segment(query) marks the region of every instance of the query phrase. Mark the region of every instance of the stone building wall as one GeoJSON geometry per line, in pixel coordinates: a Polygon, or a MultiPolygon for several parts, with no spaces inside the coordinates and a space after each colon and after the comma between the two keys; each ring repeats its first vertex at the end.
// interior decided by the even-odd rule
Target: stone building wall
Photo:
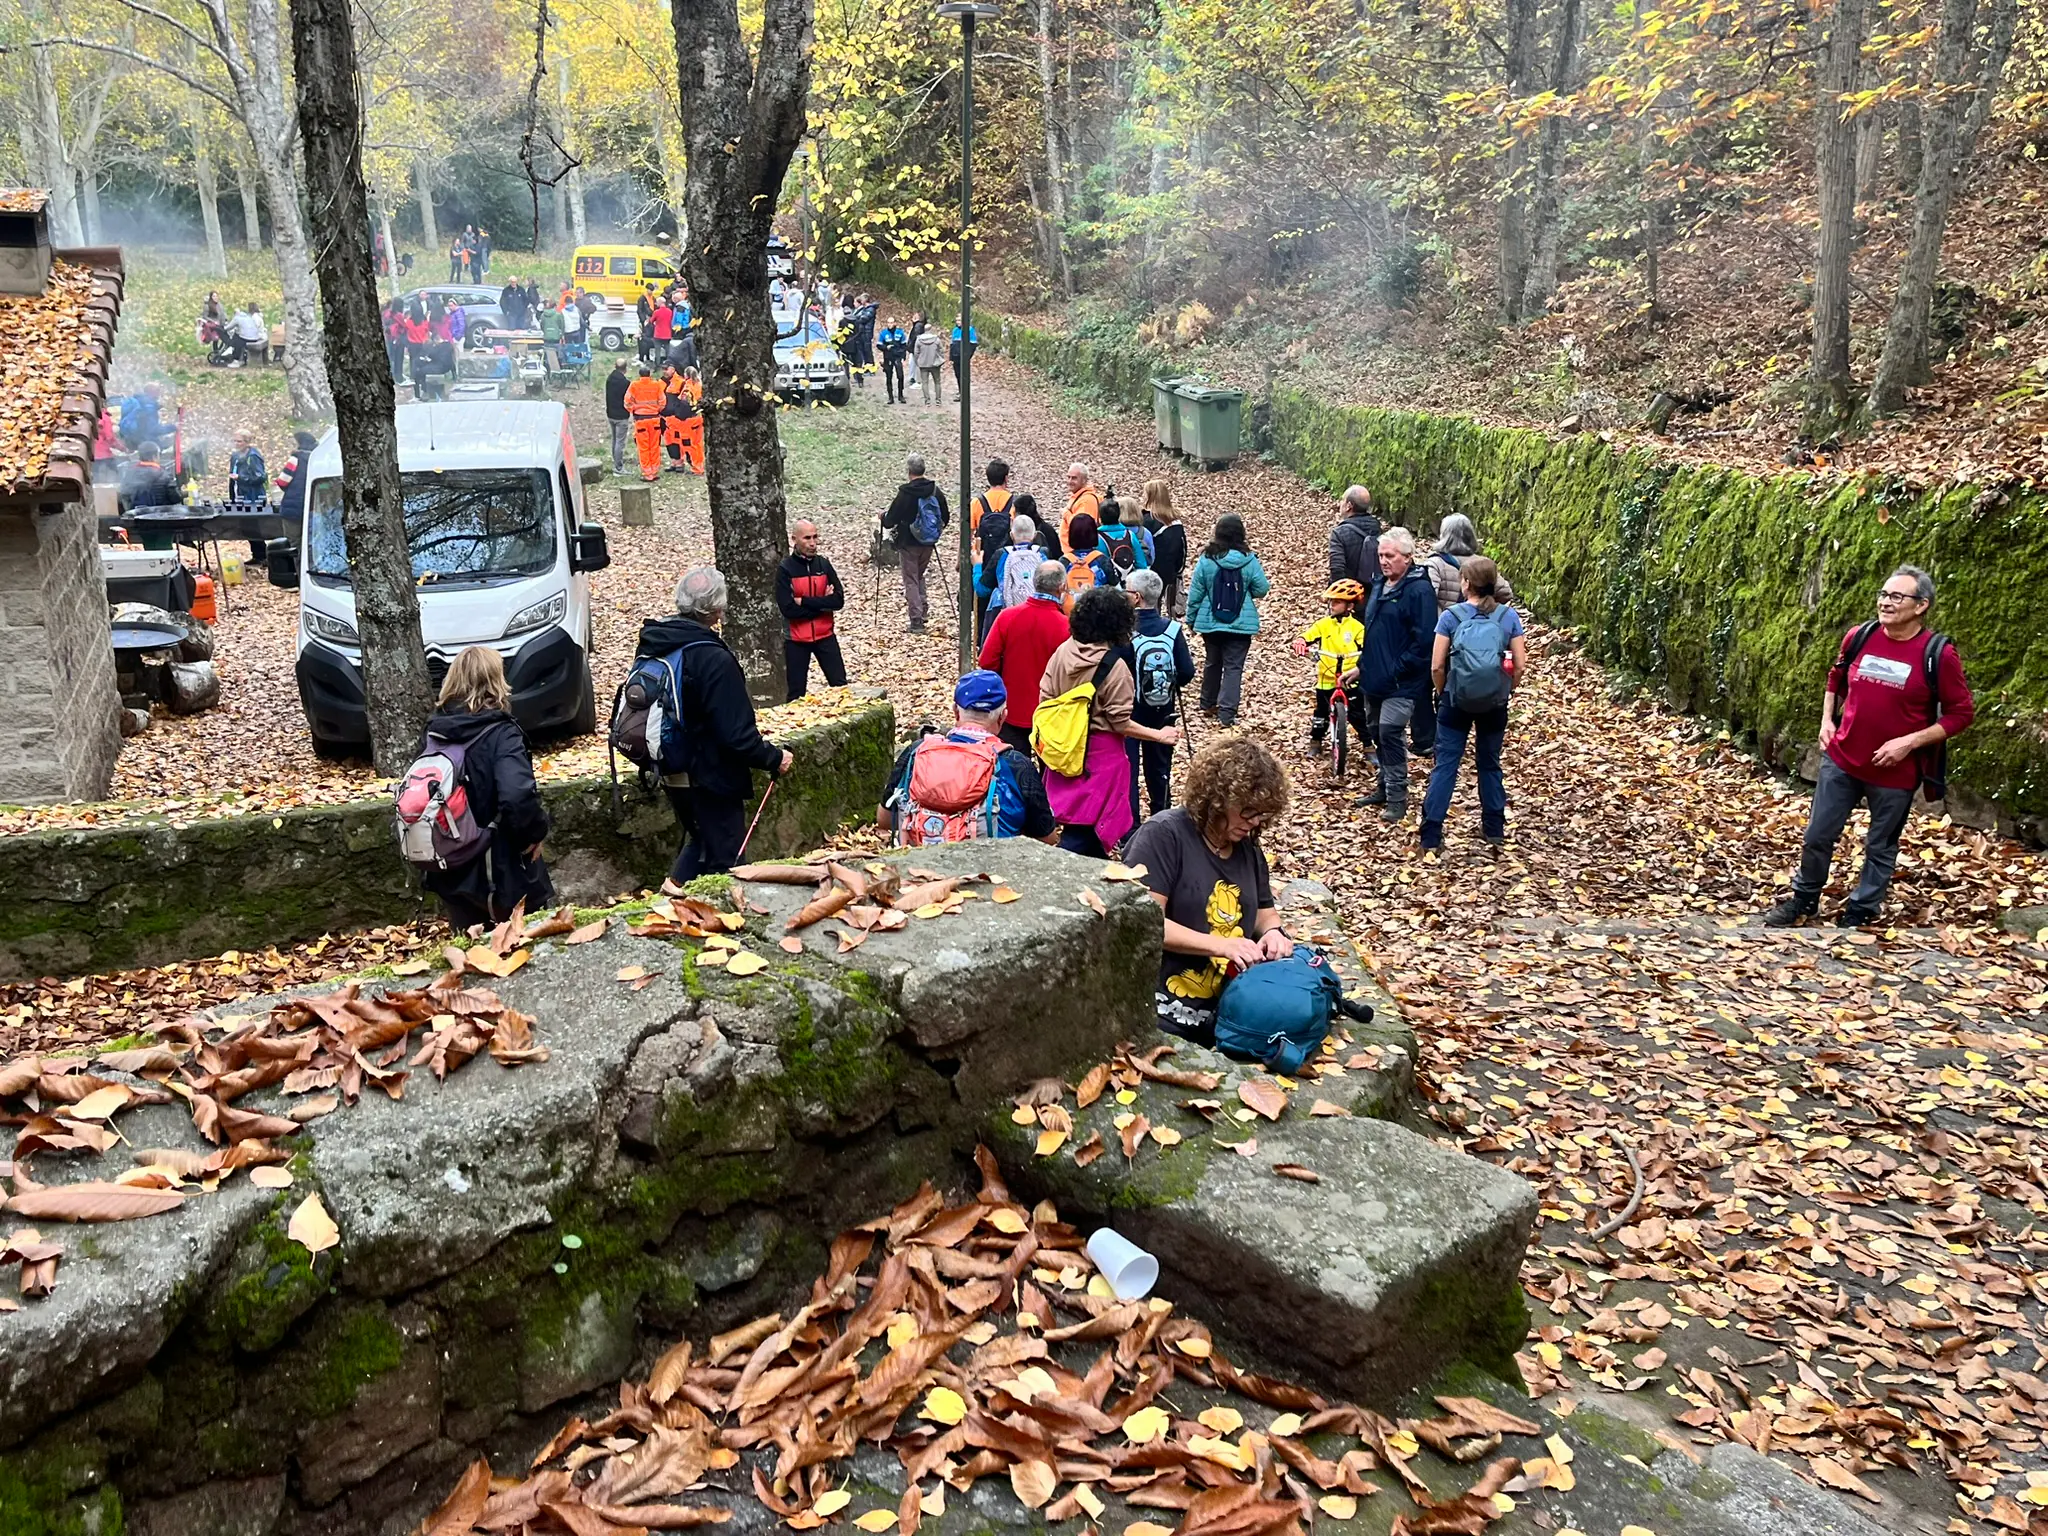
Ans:
{"type": "Polygon", "coordinates": [[[120,745],[118,709],[106,598],[89,507],[84,503],[0,501],[0,803],[105,798],[120,745]]]}

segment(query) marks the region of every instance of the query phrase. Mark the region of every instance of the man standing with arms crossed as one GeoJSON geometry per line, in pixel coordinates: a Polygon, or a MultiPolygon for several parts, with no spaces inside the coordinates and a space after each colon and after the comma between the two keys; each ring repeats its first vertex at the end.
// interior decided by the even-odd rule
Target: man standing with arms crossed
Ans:
{"type": "Polygon", "coordinates": [[[844,588],[830,560],[818,553],[819,531],[814,522],[800,519],[791,529],[792,552],[777,566],[776,603],[788,625],[785,646],[787,697],[791,701],[806,694],[811,660],[815,656],[830,687],[845,687],[847,676],[835,630],[834,614],[844,607],[844,588]]]}
{"type": "Polygon", "coordinates": [[[1847,632],[1828,675],[1819,732],[1821,753],[1812,809],[1790,895],[1762,916],[1766,927],[1790,927],[1815,914],[1829,876],[1834,849],[1857,802],[1868,803],[1870,822],[1861,877],[1837,919],[1841,928],[1874,922],[1896,867],[1901,835],[1916,789],[1924,786],[1932,799],[1945,793],[1945,742],[1964,731],[1974,719],[1974,700],[1955,647],[1924,624],[1936,594],[1932,577],[1915,566],[1901,566],[1887,578],[1877,598],[1878,618],[1847,632]]]}

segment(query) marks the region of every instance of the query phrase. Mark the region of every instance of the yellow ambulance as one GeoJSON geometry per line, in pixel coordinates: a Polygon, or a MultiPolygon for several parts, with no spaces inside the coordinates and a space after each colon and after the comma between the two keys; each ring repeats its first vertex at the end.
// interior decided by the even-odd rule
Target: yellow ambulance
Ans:
{"type": "Polygon", "coordinates": [[[643,293],[653,295],[678,275],[673,253],[657,247],[634,245],[587,245],[578,247],[574,254],[571,281],[593,295],[619,300],[631,307],[643,293]]]}

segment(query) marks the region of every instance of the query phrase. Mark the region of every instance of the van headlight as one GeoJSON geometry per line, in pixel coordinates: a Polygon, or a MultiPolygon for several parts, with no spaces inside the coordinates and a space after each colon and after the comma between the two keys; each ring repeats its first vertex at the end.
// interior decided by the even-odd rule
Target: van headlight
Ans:
{"type": "Polygon", "coordinates": [[[312,609],[302,608],[302,618],[308,632],[315,637],[335,643],[357,647],[360,643],[359,633],[352,624],[312,609]]]}
{"type": "Polygon", "coordinates": [[[566,593],[558,592],[551,596],[517,611],[508,622],[504,632],[505,637],[543,628],[560,620],[566,614],[566,593]]]}

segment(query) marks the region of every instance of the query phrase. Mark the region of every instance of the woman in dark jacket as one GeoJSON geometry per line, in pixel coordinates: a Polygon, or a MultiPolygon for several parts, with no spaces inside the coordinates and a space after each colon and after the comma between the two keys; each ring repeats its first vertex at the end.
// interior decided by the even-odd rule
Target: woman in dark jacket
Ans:
{"type": "Polygon", "coordinates": [[[1144,525],[1152,532],[1155,552],[1152,568],[1158,573],[1164,585],[1164,595],[1158,611],[1171,617],[1182,615],[1181,582],[1187,568],[1187,545],[1186,528],[1171,500],[1169,484],[1162,478],[1146,482],[1143,495],[1144,525]]]}
{"type": "Polygon", "coordinates": [[[275,481],[281,492],[277,510],[284,523],[286,538],[296,546],[301,536],[306,489],[306,469],[310,456],[318,444],[312,432],[301,430],[294,433],[294,448],[275,481]]]}
{"type": "Polygon", "coordinates": [[[425,754],[436,741],[464,748],[463,779],[477,823],[494,826],[488,852],[457,867],[428,869],[423,878],[424,887],[441,899],[453,929],[503,921],[523,898],[530,913],[553,901],[554,889],[541,853],[551,821],[539,797],[527,741],[510,713],[510,694],[501,657],[488,647],[474,646],[464,650],[450,667],[420,750],[425,754]]]}

